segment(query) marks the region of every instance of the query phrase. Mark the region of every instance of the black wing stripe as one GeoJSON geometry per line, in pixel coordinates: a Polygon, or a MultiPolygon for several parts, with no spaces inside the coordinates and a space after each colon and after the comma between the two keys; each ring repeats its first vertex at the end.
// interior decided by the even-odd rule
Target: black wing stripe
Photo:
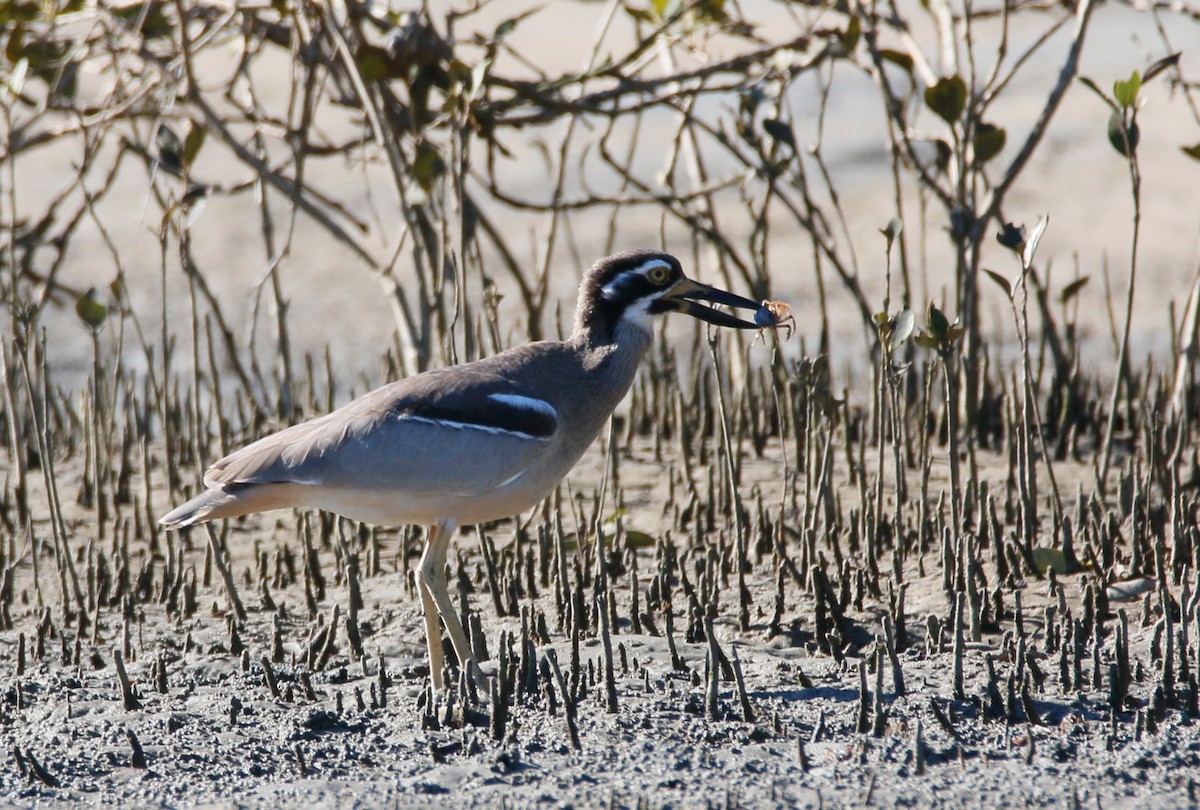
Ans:
{"type": "Polygon", "coordinates": [[[505,433],[532,439],[543,440],[549,439],[557,430],[558,422],[554,409],[539,400],[528,400],[532,403],[540,403],[541,407],[523,407],[508,401],[498,401],[490,397],[452,402],[444,401],[429,403],[409,404],[399,409],[396,415],[402,419],[406,418],[462,429],[474,429],[497,433],[505,433]]]}

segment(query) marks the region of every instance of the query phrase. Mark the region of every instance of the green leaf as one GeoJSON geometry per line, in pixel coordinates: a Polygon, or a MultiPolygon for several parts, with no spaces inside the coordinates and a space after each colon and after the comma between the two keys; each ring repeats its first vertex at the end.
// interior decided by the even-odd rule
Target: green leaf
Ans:
{"type": "Polygon", "coordinates": [[[626,530],[625,535],[627,546],[634,549],[651,548],[657,546],[657,539],[648,533],[636,530],[626,530]]]}
{"type": "Polygon", "coordinates": [[[158,159],[163,168],[174,174],[178,174],[182,168],[182,158],[183,144],[176,133],[166,123],[161,123],[156,130],[155,139],[158,152],[158,159]]]}
{"type": "Polygon", "coordinates": [[[924,96],[926,104],[932,111],[948,123],[952,124],[960,118],[966,106],[967,90],[964,80],[956,75],[942,78],[933,86],[926,89],[924,96]]]}
{"type": "Polygon", "coordinates": [[[40,8],[38,3],[31,0],[24,2],[13,2],[9,0],[0,4],[0,25],[6,25],[12,23],[35,22],[39,17],[40,8]]]}
{"type": "Polygon", "coordinates": [[[793,133],[791,127],[785,122],[779,119],[769,118],[771,119],[764,119],[762,123],[763,129],[776,141],[786,144],[795,152],[795,142],[793,133]]]}
{"type": "Polygon", "coordinates": [[[628,14],[635,19],[650,24],[654,24],[658,20],[656,16],[646,9],[626,5],[625,9],[628,14]]]}
{"type": "Polygon", "coordinates": [[[1127,123],[1123,110],[1115,109],[1110,116],[1107,125],[1107,136],[1110,143],[1117,152],[1126,157],[1131,157],[1136,150],[1140,139],[1140,130],[1135,120],[1131,119],[1127,123]]]}
{"type": "Polygon", "coordinates": [[[651,8],[657,21],[665,20],[668,17],[678,8],[679,0],[650,0],[651,8]]]}
{"type": "Polygon", "coordinates": [[[413,174],[419,186],[429,195],[435,183],[445,172],[445,164],[436,147],[424,140],[419,146],[413,164],[413,174]]]}
{"type": "Polygon", "coordinates": [[[517,25],[543,9],[544,5],[537,5],[501,22],[497,27],[493,35],[493,41],[498,41],[506,37],[514,31],[517,25]]]}
{"type": "Polygon", "coordinates": [[[362,78],[365,82],[380,81],[390,77],[390,61],[385,49],[366,43],[360,45],[355,55],[355,62],[362,78]]]}
{"type": "Polygon", "coordinates": [[[1182,152],[1195,160],[1200,161],[1200,142],[1190,147],[1184,146],[1180,147],[1182,152]]]}
{"type": "Polygon", "coordinates": [[[1060,302],[1066,304],[1086,286],[1090,277],[1084,276],[1073,281],[1065,287],[1060,294],[1060,302]]]}
{"type": "Polygon", "coordinates": [[[848,21],[846,29],[838,35],[843,47],[847,53],[853,52],[861,38],[862,26],[861,20],[857,14],[851,14],[848,21]]]}
{"type": "Polygon", "coordinates": [[[933,143],[935,150],[935,164],[940,173],[946,173],[950,165],[953,154],[951,147],[944,139],[933,139],[933,143]]]}
{"type": "Polygon", "coordinates": [[[985,163],[992,159],[1003,150],[1006,143],[1006,131],[1002,128],[981,121],[975,128],[973,143],[974,158],[977,165],[985,163]]]}
{"type": "Polygon", "coordinates": [[[766,97],[761,88],[755,87],[751,87],[739,93],[738,98],[739,111],[742,117],[748,120],[753,118],[759,106],[766,97]]]}
{"type": "Polygon", "coordinates": [[[926,333],[918,333],[913,339],[914,343],[923,348],[930,349],[936,349],[938,345],[937,339],[926,333]]]}
{"type": "Polygon", "coordinates": [[[930,335],[939,341],[944,340],[950,325],[948,320],[942,312],[937,308],[935,304],[931,301],[928,306],[927,311],[927,328],[930,335]]]}
{"type": "Polygon", "coordinates": [[[984,268],[984,273],[1004,291],[1007,297],[1012,298],[1012,289],[1010,281],[1004,276],[989,269],[984,268]]]}
{"type": "Polygon", "coordinates": [[[140,32],[145,39],[153,39],[172,35],[174,31],[171,21],[165,10],[166,3],[151,3],[147,12],[143,3],[139,2],[117,7],[108,4],[112,14],[132,29],[141,21],[140,32]]]}
{"type": "Polygon", "coordinates": [[[1113,87],[1113,96],[1118,105],[1125,108],[1131,108],[1135,106],[1142,84],[1142,80],[1138,72],[1134,71],[1128,80],[1124,81],[1115,81],[1113,87]]]}
{"type": "Polygon", "coordinates": [[[1033,561],[1039,572],[1043,574],[1052,569],[1057,573],[1071,573],[1067,561],[1063,552],[1057,549],[1041,547],[1035,547],[1032,553],[1033,561]]]}
{"type": "Polygon", "coordinates": [[[78,317],[92,329],[97,329],[103,325],[108,313],[107,307],[96,299],[96,288],[90,288],[77,298],[75,306],[78,317]]]}
{"type": "Polygon", "coordinates": [[[697,18],[701,21],[707,23],[721,23],[725,22],[730,18],[724,8],[727,0],[700,0],[694,7],[697,18]]]}
{"type": "Polygon", "coordinates": [[[193,122],[189,126],[184,141],[181,156],[184,169],[191,169],[206,139],[207,129],[193,122]]]}

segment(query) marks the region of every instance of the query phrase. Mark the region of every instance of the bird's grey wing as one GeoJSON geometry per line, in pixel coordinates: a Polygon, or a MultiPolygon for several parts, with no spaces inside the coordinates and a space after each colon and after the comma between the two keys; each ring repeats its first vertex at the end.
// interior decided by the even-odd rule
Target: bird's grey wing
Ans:
{"type": "Polygon", "coordinates": [[[471,495],[513,482],[545,454],[560,428],[558,411],[517,382],[483,368],[469,366],[423,374],[380,388],[327,415],[273,434],[218,461],[204,477],[209,487],[230,483],[291,483],[342,488],[377,489],[471,495]]]}

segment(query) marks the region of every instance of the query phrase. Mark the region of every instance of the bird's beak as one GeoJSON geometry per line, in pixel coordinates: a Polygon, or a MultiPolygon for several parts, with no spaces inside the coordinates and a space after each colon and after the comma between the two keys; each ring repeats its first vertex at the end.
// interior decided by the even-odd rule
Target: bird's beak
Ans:
{"type": "Polygon", "coordinates": [[[757,310],[761,307],[759,303],[738,295],[682,277],[663,298],[674,305],[677,310],[703,321],[719,326],[743,329],[752,329],[759,328],[756,323],[740,319],[728,313],[700,303],[701,301],[733,307],[757,310]]]}

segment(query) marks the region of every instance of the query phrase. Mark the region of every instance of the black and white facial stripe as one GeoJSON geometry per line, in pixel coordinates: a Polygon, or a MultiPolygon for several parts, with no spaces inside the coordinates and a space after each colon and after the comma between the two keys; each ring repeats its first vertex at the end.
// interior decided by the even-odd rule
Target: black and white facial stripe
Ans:
{"type": "Polygon", "coordinates": [[[581,292],[579,317],[588,328],[610,334],[620,320],[649,328],[651,316],[674,308],[660,300],[684,274],[677,258],[658,251],[633,251],[606,258],[593,267],[585,279],[581,292]]]}
{"type": "Polygon", "coordinates": [[[484,398],[442,399],[436,402],[407,405],[396,413],[398,419],[460,430],[471,430],[535,441],[548,441],[558,429],[558,413],[551,405],[543,400],[523,395],[507,393],[493,393],[484,398]]]}
{"type": "Polygon", "coordinates": [[[647,260],[627,270],[621,271],[610,281],[601,288],[601,295],[609,301],[622,302],[646,298],[656,298],[666,292],[665,284],[672,280],[672,265],[664,258],[654,257],[647,260]]]}

